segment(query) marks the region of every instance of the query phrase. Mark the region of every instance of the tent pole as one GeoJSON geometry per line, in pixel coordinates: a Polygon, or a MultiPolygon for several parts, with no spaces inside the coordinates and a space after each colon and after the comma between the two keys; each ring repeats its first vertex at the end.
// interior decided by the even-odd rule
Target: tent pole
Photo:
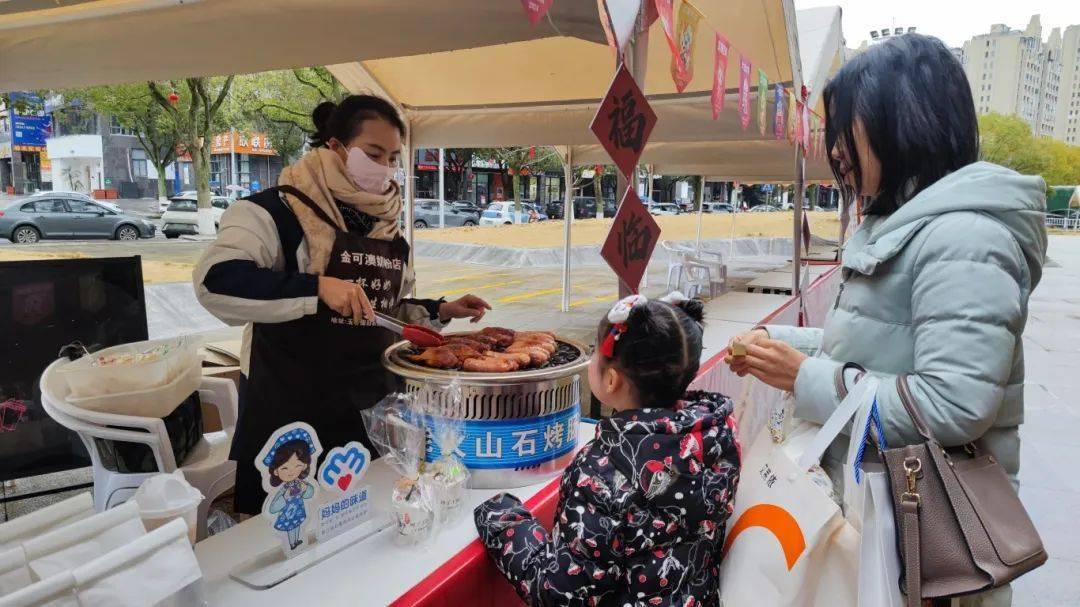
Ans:
{"type": "Polygon", "coordinates": [[[801,298],[800,282],[802,255],[802,211],[804,192],[805,157],[802,143],[796,142],[795,167],[795,178],[793,192],[793,266],[792,270],[793,290],[793,296],[801,298]]]}
{"type": "MultiPolygon", "coordinates": [[[[404,202],[405,212],[405,222],[406,240],[410,244],[408,265],[415,269],[414,256],[415,252],[414,231],[414,216],[415,162],[416,156],[412,141],[411,124],[407,124],[408,128],[406,135],[406,159],[405,198],[404,202]]],[[[415,281],[413,290],[415,293],[415,281]]]]}
{"type": "Polygon", "coordinates": [[[438,197],[439,203],[439,229],[445,228],[445,148],[439,148],[439,168],[438,181],[439,193],[438,197]]]}
{"type": "Polygon", "coordinates": [[[705,181],[705,176],[703,175],[699,177],[697,192],[696,191],[697,219],[697,227],[696,248],[700,255],[701,245],[703,209],[705,181]]]}
{"type": "MultiPolygon", "coordinates": [[[[635,27],[635,34],[629,43],[630,47],[626,53],[626,58],[629,64],[627,67],[643,94],[647,94],[645,86],[648,52],[648,28],[645,23],[645,4],[646,0],[642,0],[635,27]]],[[[636,166],[629,177],[623,175],[617,170],[617,186],[616,199],[620,204],[622,197],[628,189],[632,187],[636,193],[638,178],[636,166]]],[[[619,279],[618,293],[620,299],[631,294],[631,288],[619,279]]],[[[597,195],[598,207],[602,202],[602,197],[597,195]]]]}
{"type": "Polygon", "coordinates": [[[570,312],[571,284],[570,280],[571,250],[571,236],[573,217],[573,170],[572,147],[568,145],[565,149],[564,172],[564,257],[562,277],[562,289],[561,312],[570,312]]]}

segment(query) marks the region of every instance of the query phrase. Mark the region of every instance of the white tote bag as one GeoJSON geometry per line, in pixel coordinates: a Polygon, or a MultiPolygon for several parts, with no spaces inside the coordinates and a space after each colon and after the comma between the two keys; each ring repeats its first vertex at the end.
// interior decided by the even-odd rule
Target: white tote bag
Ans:
{"type": "Polygon", "coordinates": [[[36,579],[43,579],[62,572],[69,571],[111,550],[128,543],[146,534],[137,505],[133,500],[106,511],[53,530],[36,538],[26,541],[23,546],[29,568],[36,579]]]}
{"type": "Polygon", "coordinates": [[[774,442],[767,427],[759,431],[750,448],[743,453],[742,471],[721,564],[721,597],[725,606],[764,605],[851,607],[858,605],[858,562],[860,547],[859,533],[844,517],[840,507],[822,484],[818,464],[827,447],[845,428],[864,403],[872,399],[878,382],[868,377],[857,385],[822,427],[801,424],[780,443],[774,442]]]}
{"type": "Polygon", "coordinates": [[[92,499],[90,492],[84,492],[73,497],[25,515],[19,517],[0,525],[0,551],[11,549],[32,538],[59,527],[88,517],[94,514],[92,499]]]}
{"type": "Polygon", "coordinates": [[[904,603],[899,584],[901,567],[889,480],[884,465],[878,461],[864,461],[865,451],[870,448],[868,439],[873,428],[883,449],[886,448],[884,432],[877,409],[876,399],[868,399],[859,410],[852,425],[848,452],[844,467],[844,514],[848,521],[860,534],[858,591],[859,605],[879,607],[903,607],[904,603]]]}
{"type": "Polygon", "coordinates": [[[206,604],[201,571],[188,538],[188,528],[183,520],[176,519],[73,570],[79,607],[142,607],[152,605],[156,607],[192,607],[206,604]]]}

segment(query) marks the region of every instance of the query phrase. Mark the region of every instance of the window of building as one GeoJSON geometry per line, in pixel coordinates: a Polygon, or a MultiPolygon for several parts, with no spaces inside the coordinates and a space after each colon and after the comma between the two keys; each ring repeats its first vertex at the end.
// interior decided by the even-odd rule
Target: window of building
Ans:
{"type": "Polygon", "coordinates": [[[135,133],[130,129],[124,126],[118,121],[116,117],[111,117],[110,126],[110,131],[112,135],[124,135],[131,136],[135,133]]]}
{"type": "Polygon", "coordinates": [[[140,148],[131,148],[132,175],[137,178],[139,177],[144,178],[148,178],[148,166],[146,152],[140,148]]]}

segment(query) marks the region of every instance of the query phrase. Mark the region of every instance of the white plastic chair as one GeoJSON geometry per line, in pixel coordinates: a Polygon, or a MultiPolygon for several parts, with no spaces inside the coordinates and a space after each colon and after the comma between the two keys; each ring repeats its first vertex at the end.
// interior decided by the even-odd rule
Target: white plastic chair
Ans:
{"type": "Polygon", "coordinates": [[[686,251],[671,241],[663,240],[660,245],[668,253],[668,267],[666,285],[667,291],[678,290],[683,290],[682,287],[686,251]]]}
{"type": "Polygon", "coordinates": [[[205,498],[198,508],[197,538],[202,540],[206,535],[206,519],[211,502],[234,486],[236,466],[228,457],[238,413],[236,385],[230,379],[204,377],[199,389],[200,401],[214,405],[219,413],[224,430],[204,434],[182,463],[176,462],[172,446],[163,420],[159,418],[122,415],[91,411],[74,406],[66,401],[68,392],[66,383],[53,372],[67,360],[61,358],[47,367],[40,381],[43,408],[55,421],[79,434],[89,452],[93,469],[95,510],[102,511],[130,499],[143,480],[159,472],[168,473],[181,469],[189,483],[201,492],[205,498]],[[95,439],[145,444],[152,451],[158,470],[147,473],[123,473],[111,471],[103,466],[95,439]]]}

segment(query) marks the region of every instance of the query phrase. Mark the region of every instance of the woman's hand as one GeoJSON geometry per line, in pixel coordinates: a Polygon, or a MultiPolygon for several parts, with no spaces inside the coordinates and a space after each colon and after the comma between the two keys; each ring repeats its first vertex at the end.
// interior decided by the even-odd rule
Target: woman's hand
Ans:
{"type": "Polygon", "coordinates": [[[747,353],[745,357],[745,370],[736,373],[740,376],[751,375],[766,384],[778,389],[794,393],[795,382],[801,365],[807,356],[786,343],[765,338],[747,346],[747,353]]]}
{"type": "Polygon", "coordinates": [[[339,314],[346,317],[352,317],[355,323],[359,324],[365,320],[371,321],[375,318],[373,308],[361,285],[332,277],[318,276],[318,297],[330,308],[339,314]]]}
{"type": "Polygon", "coordinates": [[[728,346],[729,354],[725,359],[732,371],[741,376],[745,376],[747,369],[746,356],[734,356],[734,344],[739,343],[745,346],[753,345],[769,338],[769,334],[765,329],[757,328],[733,337],[729,342],[728,346]]]}
{"type": "Polygon", "coordinates": [[[443,302],[439,307],[439,318],[444,323],[449,322],[450,319],[471,318],[471,322],[475,323],[479,321],[491,307],[487,302],[480,298],[470,294],[453,301],[443,302]]]}

